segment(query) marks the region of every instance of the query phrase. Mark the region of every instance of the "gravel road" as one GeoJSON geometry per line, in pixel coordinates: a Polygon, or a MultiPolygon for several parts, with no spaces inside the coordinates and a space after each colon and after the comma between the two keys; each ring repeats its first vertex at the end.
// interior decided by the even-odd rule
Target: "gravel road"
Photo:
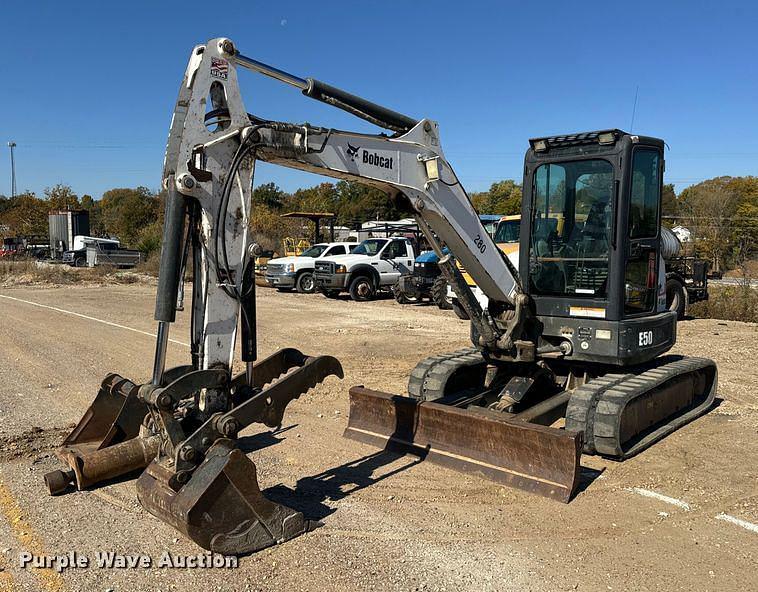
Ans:
{"type": "MultiPolygon", "coordinates": [[[[235,569],[75,568],[58,573],[49,569],[20,569],[19,552],[56,555],[74,551],[95,561],[96,553],[106,551],[159,558],[163,552],[193,556],[201,550],[139,507],[131,480],[54,498],[47,495],[41,475],[59,466],[51,451],[87,408],[106,372],[117,371],[138,383],[149,380],[154,345],[153,286],[136,284],[123,286],[19,287],[0,291],[0,590],[289,590],[404,590],[533,590],[758,590],[758,373],[755,366],[758,326],[696,319],[680,323],[676,352],[712,357],[719,365],[721,405],[710,413],[624,464],[584,456],[583,465],[600,473],[568,506],[405,457],[399,458],[341,438],[347,419],[347,387],[357,384],[403,393],[409,372],[421,357],[467,346],[468,326],[453,315],[428,306],[401,306],[388,299],[364,304],[260,289],[258,301],[261,355],[286,346],[340,358],[347,374],[343,382],[332,378],[289,406],[281,432],[243,431],[262,486],[323,522],[323,528],[241,560],[235,569]]],[[[181,315],[173,329],[168,364],[184,363],[188,355],[186,314],[181,315]]]]}

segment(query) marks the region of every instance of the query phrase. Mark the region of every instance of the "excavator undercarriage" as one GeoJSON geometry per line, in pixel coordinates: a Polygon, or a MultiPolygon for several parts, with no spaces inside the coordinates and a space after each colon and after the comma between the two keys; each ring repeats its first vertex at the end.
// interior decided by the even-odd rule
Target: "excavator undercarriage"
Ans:
{"type": "Polygon", "coordinates": [[[345,436],[358,441],[418,455],[436,463],[565,502],[570,501],[579,483],[581,454],[596,454],[621,461],[634,455],[710,409],[716,393],[717,370],[711,359],[662,356],[647,364],[622,369],[594,367],[577,376],[565,369],[543,366],[537,370],[512,364],[507,377],[492,368],[476,348],[426,358],[416,366],[410,377],[407,397],[355,387],[350,390],[350,414],[345,436]],[[496,373],[500,375],[491,382],[486,379],[496,373]]]}
{"type": "Polygon", "coordinates": [[[637,453],[710,408],[716,392],[717,372],[711,360],[663,355],[675,344],[675,318],[658,308],[659,260],[658,228],[663,141],[612,130],[534,140],[526,158],[520,262],[510,262],[491,240],[442,150],[437,122],[413,119],[311,78],[303,79],[242,55],[228,38],[194,47],[181,85],[170,128],[163,173],[166,203],[155,318],[158,323],[152,380],[139,385],[113,373],[107,376],[90,408],[58,451],[68,468],[45,476],[51,495],[141,472],[136,482],[137,498],[148,511],[212,552],[247,554],[302,534],[316,525],[300,512],[267,499],[258,486],[256,466],[238,446],[239,431],[257,422],[273,429],[281,424],[287,404],[331,376],[344,377],[340,363],[332,356],[308,356],[295,349],[284,349],[258,361],[253,259],[260,248],[252,242],[251,192],[255,163],[261,161],[370,184],[410,207],[471,323],[473,348],[423,359],[411,374],[406,397],[355,387],[350,392],[350,415],[345,436],[378,446],[411,452],[435,462],[567,502],[577,490],[582,452],[622,459],[637,453]],[[237,81],[237,67],[250,69],[300,89],[303,93],[390,131],[392,135],[359,133],[262,119],[245,111],[237,81]],[[193,287],[189,304],[191,351],[187,366],[165,368],[169,329],[184,304],[183,277],[191,264],[193,287]],[[480,303],[463,279],[453,257],[462,264],[489,300],[480,303]],[[233,374],[236,342],[245,371],[233,374]]]}

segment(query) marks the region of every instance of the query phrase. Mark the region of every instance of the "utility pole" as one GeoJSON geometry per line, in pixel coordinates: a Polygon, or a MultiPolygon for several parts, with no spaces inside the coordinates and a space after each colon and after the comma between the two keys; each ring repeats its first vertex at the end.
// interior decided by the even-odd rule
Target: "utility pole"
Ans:
{"type": "Polygon", "coordinates": [[[15,169],[14,148],[16,147],[16,143],[12,141],[8,141],[8,147],[10,148],[11,166],[11,189],[12,197],[15,198],[16,194],[16,178],[15,169]]]}

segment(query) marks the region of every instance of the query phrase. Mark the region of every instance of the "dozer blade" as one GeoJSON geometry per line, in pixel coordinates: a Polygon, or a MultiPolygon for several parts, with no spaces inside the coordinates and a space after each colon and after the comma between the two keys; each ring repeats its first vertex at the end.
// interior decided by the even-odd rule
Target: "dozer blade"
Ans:
{"type": "Polygon", "coordinates": [[[139,502],[151,513],[174,527],[205,549],[228,555],[240,555],[254,552],[295,537],[312,529],[316,524],[304,519],[302,513],[268,500],[258,488],[256,465],[228,439],[219,439],[209,450],[203,463],[196,469],[188,483],[177,492],[167,486],[168,476],[162,466],[154,460],[137,480],[136,486],[139,502]]]}
{"type": "Polygon", "coordinates": [[[344,437],[396,451],[416,454],[433,462],[462,472],[473,473],[506,485],[519,488],[564,502],[570,501],[578,482],[583,434],[519,421],[496,412],[476,412],[431,402],[419,402],[414,399],[354,386],[350,391],[350,414],[344,437]]]}

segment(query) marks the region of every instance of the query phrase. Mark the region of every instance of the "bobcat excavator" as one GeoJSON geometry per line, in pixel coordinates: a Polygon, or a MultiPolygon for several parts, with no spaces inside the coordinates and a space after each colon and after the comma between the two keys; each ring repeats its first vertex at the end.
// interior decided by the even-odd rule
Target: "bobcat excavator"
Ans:
{"type": "Polygon", "coordinates": [[[442,149],[437,123],[413,119],[314,79],[300,78],[242,55],[229,39],[219,38],[192,49],[169,131],[163,174],[167,197],[155,315],[159,327],[151,382],[138,385],[116,374],[107,375],[92,405],[58,451],[68,467],[45,476],[51,494],[64,493],[73,483],[79,490],[144,468],[136,482],[137,498],[148,511],[184,533],[204,549],[226,554],[250,553],[302,534],[315,526],[302,513],[266,498],[258,487],[255,464],[236,446],[239,431],[254,423],[279,426],[288,403],[331,375],[344,376],[339,362],[330,356],[309,356],[290,348],[257,360],[254,258],[258,248],[250,239],[251,184],[256,160],[373,185],[408,205],[440,259],[440,266],[471,319],[472,348],[424,359],[411,373],[407,397],[355,387],[350,392],[350,414],[345,436],[387,448],[415,452],[430,460],[567,502],[576,489],[581,452],[621,459],[631,456],[707,410],[714,400],[718,375],[713,361],[662,355],[675,343],[676,317],[661,305],[662,266],[658,236],[664,142],[615,130],[533,139],[526,156],[519,269],[508,261],[487,234],[442,149]],[[255,71],[298,88],[308,97],[333,105],[388,131],[388,135],[356,133],[322,127],[265,120],[249,114],[243,105],[237,79],[238,67],[255,71]],[[185,366],[165,368],[169,328],[184,305],[183,276],[192,262],[190,358],[185,366]],[[443,242],[489,298],[484,309],[472,294],[450,256],[442,253],[443,242]],[[244,372],[232,373],[238,330],[244,372]]]}

